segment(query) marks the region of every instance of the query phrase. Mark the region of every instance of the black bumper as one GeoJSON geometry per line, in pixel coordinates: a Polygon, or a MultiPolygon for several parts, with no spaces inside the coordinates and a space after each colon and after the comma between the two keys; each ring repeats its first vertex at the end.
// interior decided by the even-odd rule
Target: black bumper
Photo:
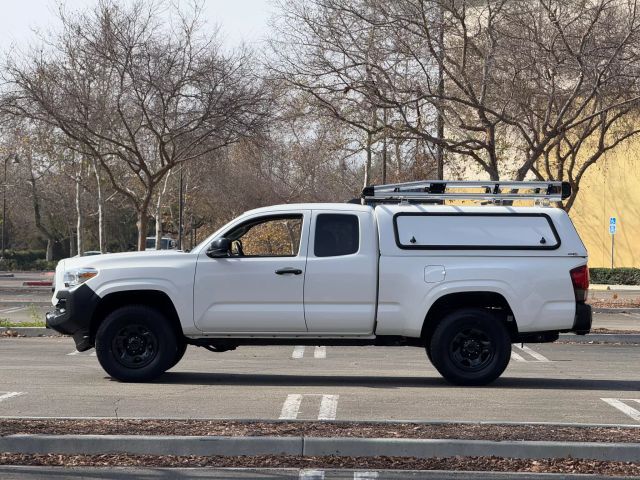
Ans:
{"type": "Polygon", "coordinates": [[[90,329],[92,317],[100,299],[90,287],[82,285],[71,291],[64,290],[58,292],[56,296],[57,300],[55,311],[46,313],[46,326],[62,334],[73,336],[78,351],[84,351],[93,347],[93,342],[90,329]]]}
{"type": "Polygon", "coordinates": [[[576,303],[576,310],[573,327],[571,331],[575,332],[578,335],[585,335],[589,333],[591,329],[592,323],[592,309],[590,305],[583,303],[576,303]]]}

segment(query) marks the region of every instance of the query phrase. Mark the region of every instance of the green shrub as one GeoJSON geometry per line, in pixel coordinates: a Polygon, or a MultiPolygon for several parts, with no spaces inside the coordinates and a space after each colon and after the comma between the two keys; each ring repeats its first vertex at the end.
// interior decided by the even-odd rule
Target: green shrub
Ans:
{"type": "Polygon", "coordinates": [[[45,259],[47,253],[43,250],[22,250],[18,251],[10,250],[6,250],[4,259],[0,261],[0,270],[7,271],[46,271],[55,269],[56,261],[47,262],[45,259]]]}
{"type": "Polygon", "coordinates": [[[640,285],[640,268],[616,268],[612,269],[608,268],[589,268],[590,276],[590,283],[595,284],[626,285],[640,285]]]}

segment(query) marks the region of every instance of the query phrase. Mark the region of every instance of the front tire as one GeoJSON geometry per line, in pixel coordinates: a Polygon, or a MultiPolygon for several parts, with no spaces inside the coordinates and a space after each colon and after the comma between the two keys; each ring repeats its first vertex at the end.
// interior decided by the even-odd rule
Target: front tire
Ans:
{"type": "Polygon", "coordinates": [[[482,309],[474,309],[470,308],[456,311],[451,313],[442,319],[435,329],[430,343],[427,347],[432,363],[442,376],[452,384],[473,386],[489,384],[500,376],[504,371],[509,363],[511,352],[511,342],[510,337],[502,321],[495,316],[482,309]]]}
{"type": "Polygon", "coordinates": [[[178,347],[176,336],[166,317],[155,309],[142,305],[129,305],[117,309],[110,313],[101,324],[97,331],[95,345],[97,358],[102,367],[111,377],[124,382],[143,382],[153,380],[170,368],[177,355],[178,347]]]}

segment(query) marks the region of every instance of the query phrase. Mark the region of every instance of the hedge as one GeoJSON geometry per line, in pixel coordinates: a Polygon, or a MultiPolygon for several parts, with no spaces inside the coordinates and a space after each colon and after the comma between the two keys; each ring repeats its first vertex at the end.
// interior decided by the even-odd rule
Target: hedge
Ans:
{"type": "Polygon", "coordinates": [[[612,269],[608,268],[589,268],[590,278],[590,283],[595,284],[624,285],[640,285],[640,268],[616,268],[612,269]]]}
{"type": "Polygon", "coordinates": [[[47,271],[54,270],[57,263],[57,261],[48,262],[45,260],[46,252],[43,250],[20,250],[16,251],[12,250],[6,250],[4,259],[0,261],[0,270],[5,271],[47,271]]]}

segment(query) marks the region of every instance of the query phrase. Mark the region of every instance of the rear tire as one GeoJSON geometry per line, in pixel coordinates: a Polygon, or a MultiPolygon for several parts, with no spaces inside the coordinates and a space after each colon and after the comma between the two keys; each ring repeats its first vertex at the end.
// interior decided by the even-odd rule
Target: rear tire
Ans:
{"type": "Polygon", "coordinates": [[[102,367],[111,377],[124,382],[143,382],[153,380],[166,371],[177,357],[178,347],[176,336],[167,318],[155,309],[142,305],[128,305],[113,311],[103,321],[97,331],[95,345],[97,357],[102,367]]]}
{"type": "Polygon", "coordinates": [[[473,386],[489,384],[500,376],[504,371],[509,363],[511,352],[511,340],[506,328],[500,319],[484,310],[469,308],[453,312],[443,318],[434,330],[430,343],[427,347],[427,351],[434,366],[445,379],[452,384],[473,386]]]}

